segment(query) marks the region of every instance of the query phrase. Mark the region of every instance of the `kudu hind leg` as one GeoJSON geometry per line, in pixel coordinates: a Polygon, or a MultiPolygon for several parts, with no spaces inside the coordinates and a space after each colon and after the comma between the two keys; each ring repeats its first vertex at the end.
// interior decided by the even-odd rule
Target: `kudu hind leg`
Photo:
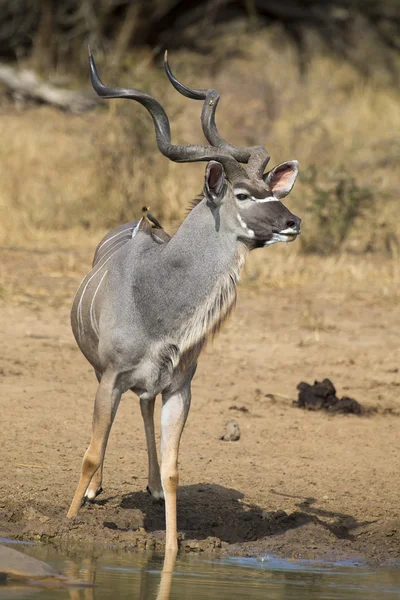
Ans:
{"type": "Polygon", "coordinates": [[[191,392],[189,383],[176,392],[163,394],[163,402],[161,424],[161,452],[162,456],[161,471],[161,479],[165,497],[166,531],[166,551],[177,551],[177,507],[176,502],[177,488],[179,480],[178,465],[178,456],[180,440],[190,407],[191,392]]]}
{"type": "MultiPolygon", "coordinates": [[[[103,457],[103,458],[99,467],[93,476],[85,493],[84,497],[84,501],[93,502],[96,497],[103,491],[102,485],[103,475],[103,467],[104,463],[105,451],[103,457]]],[[[100,385],[102,376],[101,373],[95,370],[95,374],[97,379],[100,385]]]]}
{"type": "Polygon", "coordinates": [[[84,495],[84,502],[88,501],[89,502],[93,502],[98,495],[103,492],[102,483],[103,476],[103,472],[104,456],[99,467],[93,476],[90,482],[84,495]]]}
{"type": "Polygon", "coordinates": [[[93,477],[98,470],[102,468],[102,464],[110,431],[119,403],[121,397],[121,393],[116,386],[115,376],[105,373],[102,378],[97,391],[95,402],[93,418],[92,435],[90,444],[84,456],[80,480],[67,515],[69,518],[75,516],[79,510],[88,487],[93,477]]]}
{"type": "Polygon", "coordinates": [[[159,500],[164,498],[164,493],[162,487],[156,446],[154,424],[154,414],[155,398],[148,400],[140,399],[140,406],[144,424],[148,455],[148,483],[147,490],[154,499],[159,500]]]}

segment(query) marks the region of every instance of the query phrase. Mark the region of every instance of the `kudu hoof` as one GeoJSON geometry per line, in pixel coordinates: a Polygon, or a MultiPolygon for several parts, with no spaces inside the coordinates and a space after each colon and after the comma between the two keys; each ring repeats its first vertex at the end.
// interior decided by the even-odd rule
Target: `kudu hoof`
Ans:
{"type": "Polygon", "coordinates": [[[164,499],[164,493],[163,491],[159,492],[152,492],[151,488],[148,486],[147,485],[146,490],[151,497],[152,497],[154,501],[160,504],[164,504],[165,500],[164,499]]]}
{"type": "Polygon", "coordinates": [[[95,495],[93,495],[89,496],[88,493],[86,493],[83,499],[83,504],[90,503],[94,503],[96,498],[103,492],[103,488],[101,487],[96,491],[95,495]]]}

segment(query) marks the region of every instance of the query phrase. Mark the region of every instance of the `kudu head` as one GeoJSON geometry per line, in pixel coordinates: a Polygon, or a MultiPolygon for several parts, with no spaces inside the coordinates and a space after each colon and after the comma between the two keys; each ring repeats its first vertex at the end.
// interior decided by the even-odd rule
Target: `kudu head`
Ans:
{"type": "Polygon", "coordinates": [[[189,145],[183,146],[171,144],[169,120],[161,104],[148,94],[139,90],[130,88],[108,88],[100,81],[93,58],[90,54],[90,69],[92,85],[99,96],[106,98],[126,98],[136,100],[146,108],[153,119],[158,147],[162,154],[176,162],[185,162],[208,161],[205,176],[204,195],[211,210],[217,210],[223,207],[232,217],[237,237],[247,244],[250,249],[266,246],[279,241],[293,241],[300,232],[301,219],[294,215],[282,204],[281,199],[291,191],[298,173],[298,164],[295,160],[280,164],[268,172],[264,172],[270,158],[266,149],[260,146],[248,147],[239,147],[231,145],[220,136],[215,123],[215,114],[220,95],[213,89],[196,89],[190,88],[178,81],[171,71],[165,52],[165,69],[170,82],[180,93],[189,98],[204,101],[201,119],[204,134],[210,145],[189,145]]]}

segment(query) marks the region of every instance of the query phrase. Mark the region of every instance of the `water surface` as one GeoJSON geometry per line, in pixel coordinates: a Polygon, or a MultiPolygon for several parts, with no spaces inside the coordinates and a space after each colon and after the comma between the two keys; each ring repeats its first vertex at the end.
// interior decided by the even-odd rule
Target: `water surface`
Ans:
{"type": "Polygon", "coordinates": [[[234,598],[257,600],[374,600],[400,598],[400,567],[374,567],[345,563],[321,563],[302,561],[286,561],[271,557],[211,559],[189,555],[178,555],[172,575],[164,573],[160,590],[161,573],[163,566],[163,556],[134,553],[119,555],[110,552],[102,554],[100,558],[67,558],[50,547],[35,545],[19,546],[15,548],[46,562],[68,575],[94,585],[86,588],[66,587],[47,588],[35,585],[15,584],[0,585],[0,600],[35,597],[41,600],[104,600],[108,599],[133,600],[155,599],[164,600],[226,600],[234,598]]]}

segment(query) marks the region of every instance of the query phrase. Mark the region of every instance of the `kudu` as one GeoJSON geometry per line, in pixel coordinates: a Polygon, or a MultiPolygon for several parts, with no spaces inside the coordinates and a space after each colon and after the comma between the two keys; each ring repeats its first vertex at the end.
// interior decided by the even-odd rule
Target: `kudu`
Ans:
{"type": "Polygon", "coordinates": [[[97,247],[92,269],[82,281],[73,301],[71,318],[74,335],[82,352],[93,367],[99,382],[94,409],[92,438],[84,456],[80,481],[68,513],[69,518],[75,516],[84,500],[93,500],[101,490],[104,455],[110,431],[122,394],[130,389],[139,397],[148,451],[148,490],[154,498],[164,498],[166,515],[166,550],[177,550],[176,495],[178,480],[178,449],[191,401],[191,381],[196,370],[197,360],[207,338],[216,332],[234,307],[240,273],[248,251],[282,241],[293,241],[300,232],[300,219],[292,214],[280,201],[292,188],[298,172],[298,161],[285,162],[266,173],[265,168],[270,158],[264,147],[236,147],[226,142],[216,129],[215,114],[220,95],[214,90],[192,89],[179,82],[172,73],[165,56],[166,71],[172,85],[184,96],[204,101],[201,120],[204,134],[210,145],[172,145],[169,120],[161,104],[147,93],[134,89],[106,87],[99,78],[93,57],[89,56],[91,80],[96,93],[103,98],[129,98],[145,106],[153,119],[158,147],[162,154],[176,162],[207,161],[203,194],[171,238],[146,213],[139,221],[119,226],[107,234],[97,247]],[[153,420],[155,397],[162,393],[161,434],[161,478],[157,455],[153,420]]]}

